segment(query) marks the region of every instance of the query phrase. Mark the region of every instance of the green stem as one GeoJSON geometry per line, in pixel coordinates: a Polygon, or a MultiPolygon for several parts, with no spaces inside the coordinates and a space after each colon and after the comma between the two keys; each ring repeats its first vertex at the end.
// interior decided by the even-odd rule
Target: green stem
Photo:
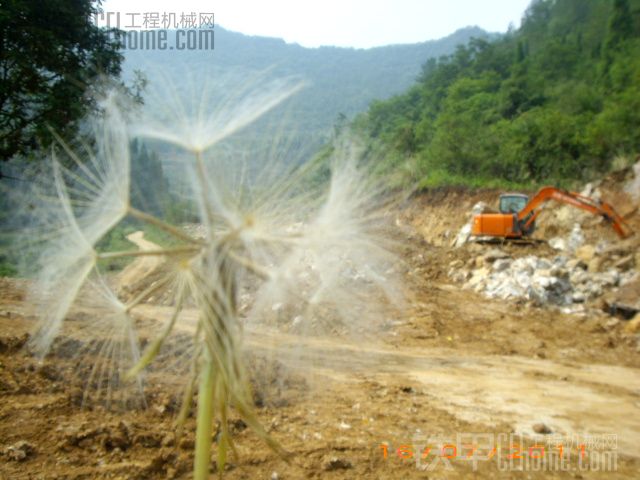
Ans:
{"type": "Polygon", "coordinates": [[[129,207],[128,212],[130,215],[138,219],[154,225],[163,230],[181,239],[190,243],[201,244],[202,242],[193,238],[183,231],[178,228],[163,221],[154,216],[131,207],[129,207]]]}
{"type": "Polygon", "coordinates": [[[205,167],[201,152],[197,151],[199,152],[195,152],[195,156],[196,166],[198,174],[196,176],[199,184],[202,202],[204,209],[205,209],[209,226],[213,223],[214,215],[205,193],[206,191],[211,190],[208,185],[207,178],[206,167],[205,167]]]}
{"type": "Polygon", "coordinates": [[[178,317],[181,312],[185,295],[184,292],[184,288],[181,288],[178,293],[176,306],[171,318],[165,329],[158,338],[156,338],[146,350],[142,358],[126,373],[125,378],[132,378],[138,375],[157,355],[164,342],[172,330],[178,317]]]}
{"type": "Polygon", "coordinates": [[[153,283],[132,300],[126,304],[125,308],[125,312],[128,313],[134,308],[140,304],[144,299],[149,297],[153,293],[162,288],[169,283],[173,279],[168,276],[155,283],[153,283]]]}
{"type": "Polygon", "coordinates": [[[207,480],[209,477],[209,473],[211,454],[213,414],[212,403],[213,405],[214,367],[210,355],[206,354],[206,363],[202,371],[198,393],[198,401],[195,454],[194,467],[194,480],[207,480]]]}

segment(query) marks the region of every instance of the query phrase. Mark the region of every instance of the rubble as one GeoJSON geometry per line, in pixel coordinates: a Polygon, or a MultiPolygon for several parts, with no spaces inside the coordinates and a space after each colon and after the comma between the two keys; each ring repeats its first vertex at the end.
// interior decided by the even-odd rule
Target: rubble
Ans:
{"type": "MultiPolygon", "coordinates": [[[[579,223],[574,223],[574,225],[568,237],[568,238],[555,237],[549,240],[548,243],[553,249],[570,253],[576,253],[582,249],[585,242],[585,236],[579,223]]],[[[592,249],[595,254],[595,248],[589,245],[587,249],[585,249],[582,255],[588,258],[588,256],[592,249]]]]}
{"type": "Polygon", "coordinates": [[[566,251],[567,249],[567,244],[565,239],[558,237],[554,237],[548,241],[548,243],[553,249],[561,251],[566,251]]]}
{"type": "MultiPolygon", "coordinates": [[[[632,238],[610,244],[605,240],[599,240],[597,244],[587,243],[579,218],[574,210],[567,205],[553,212],[556,217],[563,217],[561,223],[567,227],[574,225],[567,237],[555,237],[548,241],[549,246],[558,252],[554,258],[548,258],[532,255],[515,258],[501,248],[495,247],[485,251],[476,252],[467,246],[468,252],[476,255],[464,263],[450,262],[448,276],[466,288],[493,298],[528,301],[538,305],[555,305],[567,312],[583,312],[595,299],[600,299],[600,307],[612,314],[628,319],[633,317],[640,309],[640,284],[636,286],[640,276],[637,270],[640,266],[640,256],[637,239],[632,238]]],[[[456,248],[476,239],[471,235],[471,220],[460,231],[454,242],[456,248]]],[[[600,198],[600,185],[587,184],[583,193],[594,198],[600,198]]],[[[470,217],[488,210],[486,204],[478,202],[470,213],[470,217]]],[[[635,167],[636,181],[640,176],[640,161],[635,167]]]]}
{"type": "MultiPolygon", "coordinates": [[[[609,292],[630,290],[623,303],[618,294],[617,301],[611,300],[610,310],[624,311],[629,313],[640,310],[640,304],[636,303],[631,305],[627,299],[640,299],[636,278],[639,274],[634,270],[627,270],[613,266],[604,271],[592,271],[589,267],[597,256],[597,249],[590,245],[584,245],[577,249],[573,258],[560,254],[551,259],[530,255],[514,259],[505,252],[496,248],[490,250],[468,263],[476,267],[470,270],[461,268],[458,263],[452,263],[448,275],[457,282],[463,283],[463,288],[482,293],[491,298],[528,300],[538,305],[548,304],[571,308],[566,311],[582,310],[579,305],[595,299],[609,292]]],[[[619,260],[615,265],[622,265],[619,260]]],[[[626,268],[628,261],[624,261],[626,268]]]]}
{"type": "Polygon", "coordinates": [[[469,215],[469,219],[467,223],[462,227],[452,242],[452,246],[455,248],[460,248],[465,244],[473,239],[473,236],[471,235],[473,218],[475,216],[484,213],[496,213],[496,211],[490,207],[484,202],[480,201],[473,206],[469,215]]]}
{"type": "Polygon", "coordinates": [[[583,232],[579,223],[575,223],[567,241],[567,248],[569,252],[574,252],[583,245],[585,241],[585,237],[583,232]]]}
{"type": "Polygon", "coordinates": [[[461,229],[453,241],[453,245],[455,248],[459,248],[469,241],[471,235],[472,227],[471,223],[466,223],[461,229]]]}

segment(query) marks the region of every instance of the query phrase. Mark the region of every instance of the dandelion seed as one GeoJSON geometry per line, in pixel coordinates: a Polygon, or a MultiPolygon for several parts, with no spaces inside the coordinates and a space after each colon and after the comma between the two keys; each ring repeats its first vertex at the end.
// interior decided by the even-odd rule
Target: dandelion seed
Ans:
{"type": "Polygon", "coordinates": [[[250,75],[245,72],[234,74],[221,74],[210,71],[200,73],[194,78],[187,74],[183,80],[187,86],[179,86],[172,83],[168,75],[160,73],[155,76],[164,77],[164,81],[152,85],[148,105],[132,130],[134,136],[162,141],[180,147],[189,152],[204,152],[216,144],[254,121],[268,111],[296,93],[305,85],[298,78],[287,78],[269,79],[266,72],[250,75]]]}

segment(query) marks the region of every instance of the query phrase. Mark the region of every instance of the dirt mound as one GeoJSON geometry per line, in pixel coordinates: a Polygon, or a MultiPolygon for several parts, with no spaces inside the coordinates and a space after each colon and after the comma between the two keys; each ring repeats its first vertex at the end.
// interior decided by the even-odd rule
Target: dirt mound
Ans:
{"type": "Polygon", "coordinates": [[[463,225],[469,221],[473,206],[481,202],[487,205],[497,205],[497,200],[500,192],[496,190],[484,190],[472,191],[461,188],[443,188],[428,191],[419,195],[399,214],[397,224],[408,226],[430,244],[436,246],[450,246],[463,225]]]}

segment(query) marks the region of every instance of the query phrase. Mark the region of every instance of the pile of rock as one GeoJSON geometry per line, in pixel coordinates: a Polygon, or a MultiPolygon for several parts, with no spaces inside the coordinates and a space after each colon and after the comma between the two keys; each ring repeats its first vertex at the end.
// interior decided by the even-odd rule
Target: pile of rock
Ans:
{"type": "MultiPolygon", "coordinates": [[[[491,298],[512,299],[524,299],[539,305],[550,304],[564,306],[583,303],[595,299],[612,290],[635,281],[638,277],[638,273],[635,269],[611,267],[603,271],[595,271],[595,250],[589,262],[585,262],[580,256],[586,256],[586,248],[581,247],[574,258],[562,254],[550,259],[531,255],[515,259],[502,250],[495,248],[476,258],[471,269],[462,268],[460,264],[452,263],[449,273],[451,278],[464,284],[464,288],[483,293],[491,298]]],[[[628,262],[625,267],[632,267],[628,262]]]]}
{"type": "Polygon", "coordinates": [[[472,232],[473,218],[477,215],[485,213],[497,213],[497,211],[489,207],[486,203],[481,201],[475,204],[469,213],[467,223],[461,228],[451,244],[454,248],[458,248],[470,241],[474,240],[478,240],[478,238],[471,235],[472,232]]]}

